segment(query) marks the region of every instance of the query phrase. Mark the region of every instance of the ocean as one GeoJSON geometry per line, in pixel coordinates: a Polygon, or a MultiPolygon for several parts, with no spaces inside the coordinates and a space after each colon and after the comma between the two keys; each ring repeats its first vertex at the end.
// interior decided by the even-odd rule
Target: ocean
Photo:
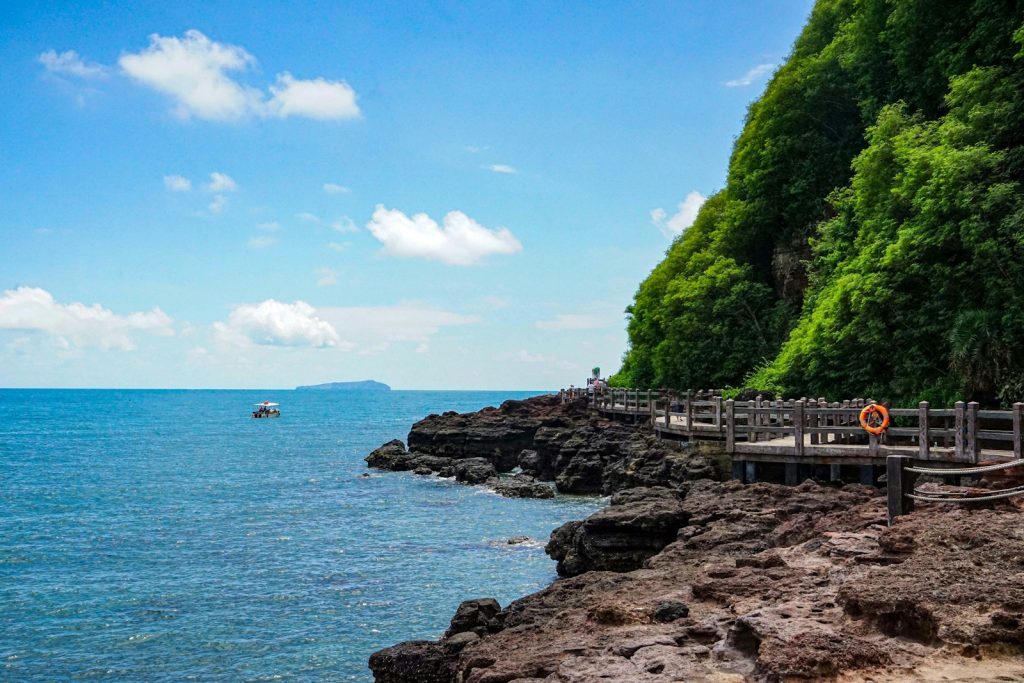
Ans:
{"type": "Polygon", "coordinates": [[[0,681],[371,681],[366,662],[371,652],[403,640],[439,637],[461,599],[495,596],[502,604],[547,585],[555,576],[553,563],[542,551],[550,531],[566,520],[584,517],[605,504],[600,498],[558,497],[552,500],[504,499],[482,488],[406,473],[367,473],[363,457],[388,439],[405,438],[412,423],[432,412],[474,410],[532,392],[350,392],[113,390],[0,390],[0,681]],[[281,402],[280,419],[251,420],[251,405],[264,399],[281,402]],[[537,542],[509,546],[506,538],[526,534],[537,542]]]}

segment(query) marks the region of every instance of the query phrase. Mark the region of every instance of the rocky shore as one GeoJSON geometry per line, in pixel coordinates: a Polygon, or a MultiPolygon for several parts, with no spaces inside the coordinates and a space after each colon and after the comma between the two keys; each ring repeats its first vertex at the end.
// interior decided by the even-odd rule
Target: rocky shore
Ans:
{"type": "Polygon", "coordinates": [[[609,506],[586,519],[567,523],[552,532],[546,551],[556,562],[560,578],[547,588],[503,607],[488,597],[463,602],[440,641],[407,641],[374,653],[369,663],[378,683],[460,683],[729,681],[838,680],[842,681],[1024,680],[1024,525],[1017,509],[1007,506],[985,509],[925,508],[886,527],[883,493],[871,487],[823,485],[809,481],[795,487],[726,481],[727,461],[712,451],[680,448],[654,439],[644,429],[591,417],[582,403],[561,404],[556,397],[539,397],[469,414],[433,415],[413,425],[407,444],[392,441],[366,458],[371,467],[453,476],[467,483],[503,484],[526,495],[535,487],[563,492],[612,494],[609,506]]]}

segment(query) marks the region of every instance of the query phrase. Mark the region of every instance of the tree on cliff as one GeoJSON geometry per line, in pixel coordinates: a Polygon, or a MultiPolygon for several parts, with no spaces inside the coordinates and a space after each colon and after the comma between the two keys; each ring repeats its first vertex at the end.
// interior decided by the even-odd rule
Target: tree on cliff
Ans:
{"type": "Polygon", "coordinates": [[[630,345],[616,383],[681,388],[748,385],[793,394],[836,396],[869,395],[903,401],[971,396],[992,403],[1024,399],[1024,353],[1016,343],[1024,334],[1024,7],[1009,0],[931,2],[927,0],[819,0],[790,56],[752,107],[732,153],[726,186],[705,204],[693,225],[670,246],[665,258],[641,285],[628,311],[630,345]]]}

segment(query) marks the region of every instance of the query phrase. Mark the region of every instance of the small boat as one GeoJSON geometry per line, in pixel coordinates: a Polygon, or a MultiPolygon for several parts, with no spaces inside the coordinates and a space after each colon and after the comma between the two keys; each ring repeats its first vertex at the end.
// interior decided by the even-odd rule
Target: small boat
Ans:
{"type": "Polygon", "coordinates": [[[280,417],[280,411],[278,408],[279,404],[267,401],[256,404],[256,408],[252,413],[253,418],[272,418],[280,417]]]}

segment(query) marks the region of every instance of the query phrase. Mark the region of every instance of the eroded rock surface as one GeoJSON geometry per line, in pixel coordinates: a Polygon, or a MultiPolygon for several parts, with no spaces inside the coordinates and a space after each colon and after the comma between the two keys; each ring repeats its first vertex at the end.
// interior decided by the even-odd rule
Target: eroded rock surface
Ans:
{"type": "MultiPolygon", "coordinates": [[[[491,617],[475,620],[479,636],[457,650],[437,643],[448,655],[452,682],[469,683],[544,681],[562,683],[704,681],[882,680],[942,680],[937,660],[965,670],[978,661],[980,680],[1018,680],[1024,669],[1024,525],[1014,509],[967,511],[921,510],[886,528],[884,499],[876,489],[854,485],[837,488],[808,482],[797,487],[699,480],[679,489],[622,490],[609,508],[553,532],[551,543],[567,553],[582,543],[589,562],[611,566],[623,557],[623,545],[604,542],[629,529],[665,529],[676,526],[673,540],[644,560],[631,560],[628,571],[589,570],[518,600],[491,617]]],[[[436,651],[424,650],[430,663],[436,651]]]]}
{"type": "Polygon", "coordinates": [[[566,492],[614,494],[608,507],[586,519],[572,521],[553,531],[546,548],[564,578],[503,608],[488,598],[463,602],[441,640],[402,643],[374,654],[369,663],[377,681],[389,683],[666,683],[670,681],[853,681],[1024,680],[1024,520],[1014,507],[974,510],[926,507],[886,527],[885,501],[879,489],[857,485],[838,487],[807,482],[794,487],[721,481],[715,458],[658,442],[641,428],[593,418],[578,404],[561,405],[556,397],[542,397],[466,415],[449,413],[418,422],[409,438],[410,452],[399,441],[386,444],[369,456],[368,463],[380,468],[464,472],[463,479],[522,488],[538,485],[566,492]],[[497,479],[491,474],[519,466],[524,474],[497,479]]]}

